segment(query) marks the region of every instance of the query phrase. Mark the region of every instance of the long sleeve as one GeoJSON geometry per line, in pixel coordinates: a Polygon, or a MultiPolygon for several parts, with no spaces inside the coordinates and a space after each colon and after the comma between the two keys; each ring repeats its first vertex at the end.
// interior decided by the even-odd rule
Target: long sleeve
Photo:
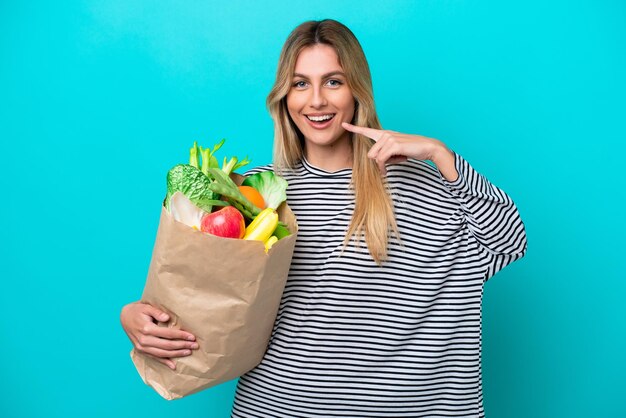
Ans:
{"type": "Polygon", "coordinates": [[[516,206],[511,198],[502,190],[490,183],[484,176],[479,173],[462,157],[455,152],[455,166],[459,176],[454,182],[449,182],[440,174],[442,181],[459,202],[464,213],[468,228],[481,246],[488,261],[485,280],[487,280],[509,264],[523,257],[527,249],[527,240],[525,228],[516,206]]]}

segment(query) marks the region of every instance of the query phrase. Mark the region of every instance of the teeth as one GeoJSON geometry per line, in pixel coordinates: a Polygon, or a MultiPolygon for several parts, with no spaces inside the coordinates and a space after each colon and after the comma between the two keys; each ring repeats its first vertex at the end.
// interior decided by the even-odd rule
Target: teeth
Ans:
{"type": "Polygon", "coordinates": [[[330,119],[335,115],[331,114],[327,114],[329,115],[317,116],[307,116],[310,120],[318,122],[328,120],[330,119]]]}

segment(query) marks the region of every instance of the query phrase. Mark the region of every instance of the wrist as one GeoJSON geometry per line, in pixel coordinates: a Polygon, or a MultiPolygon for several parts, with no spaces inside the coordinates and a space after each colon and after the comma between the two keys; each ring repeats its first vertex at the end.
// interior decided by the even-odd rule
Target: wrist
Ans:
{"type": "Polygon", "coordinates": [[[451,182],[455,181],[458,177],[458,173],[455,166],[455,156],[453,152],[442,142],[438,141],[431,155],[432,156],[431,160],[435,164],[437,168],[445,179],[451,182]]]}
{"type": "Polygon", "coordinates": [[[430,155],[430,159],[435,165],[439,165],[438,163],[446,160],[450,160],[450,158],[454,158],[453,154],[446,146],[443,142],[437,140],[433,145],[430,155]]]}

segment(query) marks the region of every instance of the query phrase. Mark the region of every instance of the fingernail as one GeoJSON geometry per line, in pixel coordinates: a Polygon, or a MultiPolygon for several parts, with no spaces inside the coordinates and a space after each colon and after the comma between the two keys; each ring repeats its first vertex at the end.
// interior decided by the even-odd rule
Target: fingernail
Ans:
{"type": "Polygon", "coordinates": [[[191,353],[191,351],[190,350],[186,350],[182,353],[185,355],[190,355],[191,353]]]}
{"type": "Polygon", "coordinates": [[[168,320],[168,315],[166,314],[162,314],[160,317],[161,320],[164,321],[168,320]]]}
{"type": "Polygon", "coordinates": [[[169,364],[169,367],[173,370],[175,370],[176,367],[174,363],[170,363],[172,364],[169,364]]]}
{"type": "Polygon", "coordinates": [[[187,339],[191,341],[195,340],[195,337],[192,335],[188,335],[187,339]]]}
{"type": "Polygon", "coordinates": [[[199,347],[197,343],[193,343],[191,346],[192,349],[197,349],[199,347]]]}

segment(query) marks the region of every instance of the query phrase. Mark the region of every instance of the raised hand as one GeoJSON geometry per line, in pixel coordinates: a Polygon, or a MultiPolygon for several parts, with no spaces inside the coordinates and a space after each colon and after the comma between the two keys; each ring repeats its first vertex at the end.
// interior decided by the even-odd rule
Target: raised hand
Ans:
{"type": "Polygon", "coordinates": [[[447,180],[452,181],[456,180],[458,174],[454,166],[454,156],[450,150],[441,141],[431,138],[419,135],[404,134],[395,131],[375,129],[367,127],[358,126],[343,122],[342,125],[348,131],[360,134],[375,141],[375,143],[368,153],[368,157],[375,160],[382,174],[386,175],[386,165],[402,162],[409,158],[421,160],[432,160],[447,180]]]}

